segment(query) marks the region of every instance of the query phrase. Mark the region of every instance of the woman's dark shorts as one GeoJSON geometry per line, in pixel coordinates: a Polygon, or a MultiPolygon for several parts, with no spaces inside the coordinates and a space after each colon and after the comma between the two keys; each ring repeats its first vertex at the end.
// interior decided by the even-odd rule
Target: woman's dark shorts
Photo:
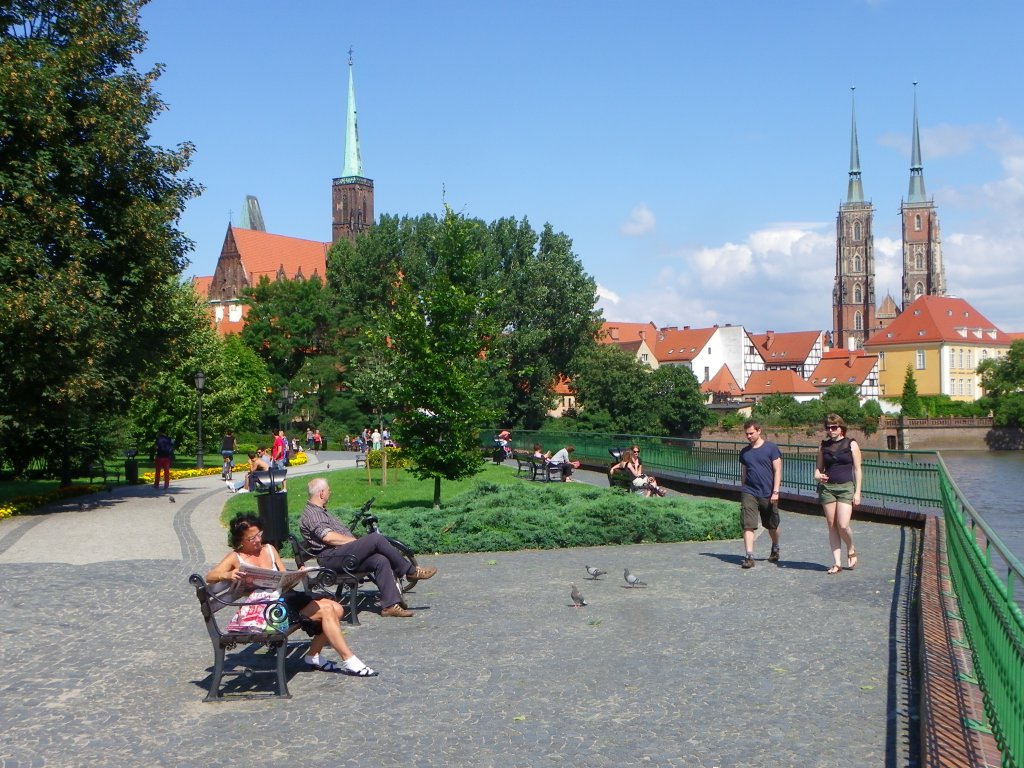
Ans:
{"type": "Polygon", "coordinates": [[[307,593],[295,591],[289,591],[282,595],[288,610],[290,620],[299,622],[304,632],[311,636],[319,635],[322,631],[322,627],[320,621],[314,621],[303,616],[300,613],[306,606],[313,602],[313,598],[307,593]]]}

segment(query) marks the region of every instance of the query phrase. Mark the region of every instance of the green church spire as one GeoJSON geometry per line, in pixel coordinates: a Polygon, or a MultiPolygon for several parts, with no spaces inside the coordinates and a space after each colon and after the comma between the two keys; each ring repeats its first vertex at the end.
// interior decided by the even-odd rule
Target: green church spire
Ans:
{"type": "Polygon", "coordinates": [[[847,203],[864,203],[859,156],[859,150],[856,126],[855,103],[853,93],[855,88],[851,86],[851,99],[852,111],[851,134],[850,163],[847,203]]]}
{"type": "Polygon", "coordinates": [[[357,177],[362,177],[363,173],[359,147],[357,120],[353,71],[352,49],[350,47],[348,62],[349,69],[348,80],[348,95],[346,129],[344,165],[342,174],[342,178],[357,177]]]}
{"type": "Polygon", "coordinates": [[[927,201],[924,185],[919,133],[916,91],[917,82],[914,81],[914,106],[912,152],[908,198],[908,203],[922,203],[927,201]]]}

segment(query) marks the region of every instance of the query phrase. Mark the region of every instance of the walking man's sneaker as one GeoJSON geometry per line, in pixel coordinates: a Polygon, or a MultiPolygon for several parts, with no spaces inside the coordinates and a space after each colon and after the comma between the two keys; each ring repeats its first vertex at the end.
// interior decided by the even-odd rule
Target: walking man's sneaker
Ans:
{"type": "Polygon", "coordinates": [[[773,563],[778,563],[780,554],[779,552],[779,548],[773,547],[770,554],[768,558],[768,562],[773,563]]]}
{"type": "Polygon", "coordinates": [[[742,559],[741,566],[744,569],[749,569],[755,567],[755,562],[752,556],[747,556],[742,559]]]}

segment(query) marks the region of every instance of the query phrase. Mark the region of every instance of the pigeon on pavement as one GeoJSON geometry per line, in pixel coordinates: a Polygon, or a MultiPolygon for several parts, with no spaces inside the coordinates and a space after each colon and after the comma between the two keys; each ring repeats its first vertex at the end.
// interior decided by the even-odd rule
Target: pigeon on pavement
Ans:
{"type": "Polygon", "coordinates": [[[632,574],[627,567],[624,571],[624,578],[629,587],[647,586],[646,582],[642,581],[636,575],[632,574]]]}
{"type": "Polygon", "coordinates": [[[586,601],[574,583],[571,583],[571,591],[570,595],[574,606],[576,608],[587,605],[586,601]]]}
{"type": "Polygon", "coordinates": [[[607,571],[602,570],[598,568],[587,565],[586,570],[591,580],[597,580],[601,576],[607,574],[607,571]]]}
{"type": "Polygon", "coordinates": [[[173,496],[169,496],[169,500],[171,504],[176,503],[175,499],[173,496]]]}

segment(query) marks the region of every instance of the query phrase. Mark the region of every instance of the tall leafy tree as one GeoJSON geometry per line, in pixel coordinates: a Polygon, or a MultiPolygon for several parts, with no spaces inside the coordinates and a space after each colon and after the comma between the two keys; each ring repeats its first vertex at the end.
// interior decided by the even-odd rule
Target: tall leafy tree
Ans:
{"type": "Polygon", "coordinates": [[[662,366],[651,373],[651,385],[653,392],[652,404],[665,431],[672,436],[699,435],[702,429],[714,421],[714,417],[706,405],[704,396],[700,389],[700,385],[691,369],[683,366],[662,366]]]}
{"type": "Polygon", "coordinates": [[[977,367],[981,377],[981,384],[986,394],[981,400],[982,405],[992,410],[994,422],[997,426],[1024,426],[1024,341],[1018,340],[1013,342],[1007,354],[1001,358],[987,358],[977,367]]]}
{"type": "Polygon", "coordinates": [[[185,143],[172,150],[150,145],[148,125],[165,106],[152,88],[161,70],[137,72],[132,59],[143,50],[145,38],[138,24],[142,0],[39,0],[4,3],[0,39],[0,342],[6,364],[0,380],[0,443],[9,450],[17,441],[22,458],[60,442],[76,428],[100,429],[104,419],[123,409],[131,391],[164,355],[168,337],[165,322],[174,292],[174,277],[182,271],[189,242],[175,226],[187,200],[200,191],[192,181],[183,177],[193,147],[185,143]]]}
{"type": "Polygon", "coordinates": [[[630,354],[613,345],[592,343],[576,357],[570,388],[574,393],[581,415],[590,410],[608,415],[613,431],[644,434],[662,434],[666,432],[660,421],[650,369],[639,362],[630,354]]]}
{"type": "Polygon", "coordinates": [[[483,461],[479,446],[479,428],[496,416],[486,397],[490,367],[487,355],[499,328],[494,318],[494,299],[479,290],[480,251],[476,248],[476,225],[448,209],[428,249],[430,272],[419,285],[400,279],[388,283],[390,290],[366,327],[367,355],[380,375],[390,380],[378,383],[368,395],[384,406],[384,399],[393,402],[397,417],[393,427],[397,439],[413,460],[413,474],[434,480],[434,507],[440,506],[442,479],[457,480],[478,473],[483,461]]]}

